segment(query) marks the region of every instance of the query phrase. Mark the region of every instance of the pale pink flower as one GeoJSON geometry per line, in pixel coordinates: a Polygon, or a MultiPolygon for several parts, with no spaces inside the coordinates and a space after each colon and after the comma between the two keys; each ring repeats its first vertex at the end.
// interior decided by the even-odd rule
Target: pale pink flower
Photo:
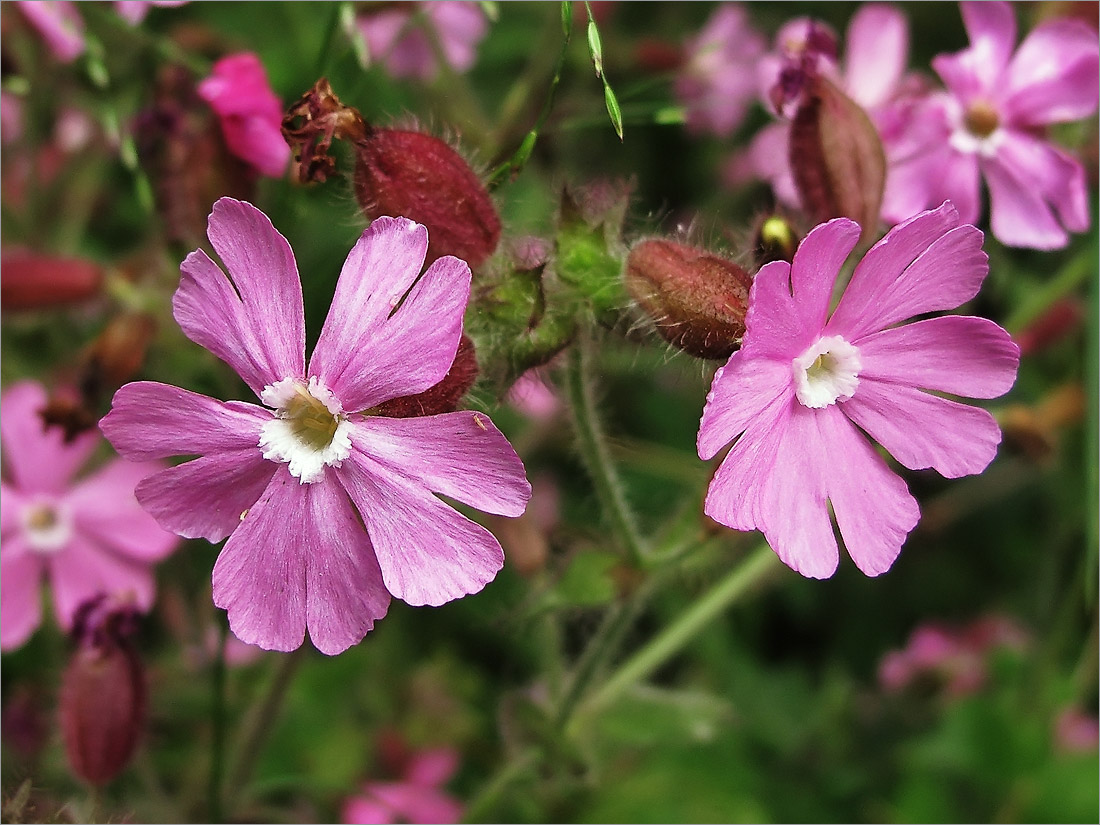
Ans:
{"type": "Polygon", "coordinates": [[[547,421],[557,416],[563,408],[562,400],[545,378],[539,368],[533,368],[524,372],[507,392],[507,400],[518,410],[535,421],[547,421]]]}
{"type": "Polygon", "coordinates": [[[393,4],[360,16],[358,25],[372,61],[380,61],[392,77],[411,78],[427,81],[435,77],[440,69],[436,47],[450,67],[459,73],[468,71],[476,61],[478,45],[488,31],[488,23],[478,3],[464,0],[434,0],[433,2],[393,4]]]}
{"type": "Polygon", "coordinates": [[[1095,716],[1075,707],[1069,707],[1060,712],[1055,720],[1054,740],[1057,747],[1065,753],[1086,753],[1095,752],[1100,744],[1100,720],[1095,716]]]}
{"type": "Polygon", "coordinates": [[[97,433],[87,433],[66,444],[59,428],[46,429],[38,413],[48,402],[43,386],[26,380],[10,387],[3,393],[0,432],[3,441],[5,478],[0,483],[0,585],[0,648],[7,650],[20,647],[40,624],[40,586],[43,579],[49,580],[58,623],[68,631],[81,604],[101,594],[132,602],[139,609],[148,610],[154,602],[155,587],[152,565],[169,554],[178,543],[178,537],[161,529],[139,505],[133,492],[138,481],[161,465],[150,463],[135,464],[116,459],[79,481],[72,478],[102,442],[97,433]]]}
{"type": "Polygon", "coordinates": [[[781,261],[765,264],[753,282],[742,348],[716,373],[701,420],[697,450],[704,461],[735,441],[710,484],[704,511],[718,522],[739,530],[760,529],[782,560],[801,574],[819,579],[832,575],[838,565],[838,547],[830,516],[830,505],[849,554],[864,573],[878,576],[890,567],[920,515],[916,500],[863,433],[867,433],[908,469],[933,468],[948,478],[981,472],[995,456],[1001,432],[990,413],[935,393],[992,399],[1008,391],[1015,380],[1020,351],[1003,329],[984,318],[945,316],[894,326],[920,314],[952,309],[975,296],[989,269],[981,231],[961,223],[954,207],[947,203],[895,227],[863,257],[834,312],[828,311],[838,273],[859,239],[860,227],[849,219],[836,219],[815,228],[802,241],[791,264],[781,261]]]}
{"type": "Polygon", "coordinates": [[[755,65],[764,53],[766,46],[763,36],[752,28],[745,8],[741,4],[723,3],[716,10],[703,28],[685,47],[685,60],[675,83],[675,93],[686,109],[686,124],[689,130],[698,133],[710,133],[722,137],[729,136],[742,121],[756,94],[755,65]]]}
{"type": "Polygon", "coordinates": [[[268,649],[288,651],[301,646],[307,629],[316,648],[333,655],[360,641],[387,610],[391,594],[413,605],[438,605],[481,589],[501,569],[504,554],[493,535],[437,498],[436,493],[491,513],[513,517],[522,514],[531,491],[519,457],[485,414],[467,411],[400,420],[368,414],[382,402],[423,392],[444,378],[457,353],[470,286],[470,267],[452,256],[441,257],[420,276],[427,249],[427,229],[405,218],[381,217],[365,231],[345,261],[327,319],[307,366],[301,282],[291,247],[264,214],[249,204],[224,197],[214,204],[207,235],[230,277],[202,251],[193,252],[183,261],[181,282],[173,300],[174,316],[187,336],[231,365],[266,406],[234,401],[223,402],[157,382],[130,383],[119,390],[101,429],[124,456],[135,459],[197,454],[198,458],[145,479],[137,488],[138,501],[166,528],[185,536],[226,542],[213,570],[213,599],[228,612],[231,629],[241,640],[268,649]]]}
{"type": "Polygon", "coordinates": [[[265,70],[257,55],[247,52],[226,56],[215,63],[212,74],[199,84],[198,93],[211,107],[219,117],[222,132],[229,150],[264,175],[279,178],[285,171],[292,151],[282,135],[283,105],[270,87],[265,70]]]}
{"type": "Polygon", "coordinates": [[[21,0],[16,4],[20,10],[38,31],[56,58],[63,62],[71,62],[85,51],[84,23],[77,9],[77,4],[68,0],[21,0]]]}
{"type": "Polygon", "coordinates": [[[961,3],[962,15],[971,46],[957,53],[937,56],[932,64],[947,87],[925,105],[916,121],[922,128],[917,140],[922,149],[912,155],[898,174],[911,202],[923,208],[947,198],[955,203],[964,222],[976,222],[981,214],[980,183],[983,178],[989,191],[991,231],[1005,245],[1055,250],[1066,245],[1069,232],[1084,232],[1090,224],[1089,197],[1082,163],[1044,138],[1044,130],[1051,124],[1078,120],[1092,115],[1097,109],[1100,61],[1096,31],[1080,20],[1056,19],[1040,23],[1013,52],[1016,36],[1016,16],[1011,4],[999,2],[961,3]]]}
{"type": "Polygon", "coordinates": [[[341,821],[353,825],[388,825],[399,822],[429,825],[433,823],[457,823],[462,815],[462,804],[444,790],[443,786],[454,774],[458,766],[458,754],[451,748],[423,749],[412,755],[401,779],[397,781],[371,781],[364,784],[360,795],[348,799],[343,806],[341,821]]]}
{"type": "Polygon", "coordinates": [[[189,0],[115,0],[114,5],[117,14],[130,24],[135,26],[141,23],[151,8],[156,7],[170,8],[185,5],[189,0]]]}

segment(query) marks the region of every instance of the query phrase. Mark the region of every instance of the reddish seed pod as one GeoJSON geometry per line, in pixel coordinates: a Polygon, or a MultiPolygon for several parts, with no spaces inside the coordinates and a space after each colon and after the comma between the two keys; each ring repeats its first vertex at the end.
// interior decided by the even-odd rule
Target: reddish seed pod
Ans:
{"type": "Polygon", "coordinates": [[[24,310],[39,309],[85,301],[99,294],[103,280],[103,270],[97,263],[83,259],[41,254],[24,250],[4,252],[2,263],[3,276],[0,286],[0,303],[4,310],[24,310]]]}
{"type": "Polygon", "coordinates": [[[69,764],[74,774],[94,785],[105,785],[124,768],[132,756],[145,723],[146,693],[145,676],[140,660],[129,639],[135,631],[136,615],[132,609],[115,607],[102,597],[85,605],[78,611],[73,632],[79,643],[63,676],[60,698],[60,718],[62,735],[69,764]]]}
{"type": "Polygon", "coordinates": [[[746,271],[735,263],[703,250],[661,239],[650,239],[635,245],[628,256],[625,279],[628,290],[655,322],[658,332],[670,343],[697,357],[724,360],[738,348],[745,331],[745,318],[752,279],[746,271]]]}

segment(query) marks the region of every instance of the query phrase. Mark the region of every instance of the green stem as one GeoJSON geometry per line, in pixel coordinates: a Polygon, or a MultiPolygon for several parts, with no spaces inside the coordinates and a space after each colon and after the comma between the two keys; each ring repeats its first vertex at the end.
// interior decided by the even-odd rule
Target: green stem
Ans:
{"type": "Polygon", "coordinates": [[[273,729],[275,720],[306,649],[304,644],[296,650],[279,658],[266,695],[248,719],[234,768],[230,776],[229,791],[235,799],[239,798],[250,777],[262,749],[264,741],[273,729]]]}
{"type": "Polygon", "coordinates": [[[225,653],[228,631],[228,625],[222,620],[219,624],[219,638],[211,671],[212,691],[212,704],[211,713],[212,729],[210,771],[208,786],[208,800],[210,823],[216,823],[224,821],[221,801],[222,785],[224,773],[226,731],[226,676],[225,653]]]}
{"type": "Polygon", "coordinates": [[[1076,290],[1080,284],[1085,283],[1096,271],[1096,254],[1094,249],[1075,257],[1064,266],[1053,279],[1049,280],[1007,319],[1004,326],[1014,336],[1019,333],[1060,299],[1076,290]]]}
{"type": "Polygon", "coordinates": [[[750,589],[778,568],[778,558],[768,545],[764,544],[737,566],[711,590],[695,602],[669,626],[620,667],[585,704],[583,712],[596,712],[612,703],[633,685],[647,677],[684,647],[711,622],[750,589]]]}
{"type": "Polygon", "coordinates": [[[597,415],[592,383],[589,342],[583,335],[571,350],[567,374],[567,386],[579,448],[593,483],[602,509],[610,521],[631,562],[639,568],[645,565],[646,552],[633,515],[626,501],[621,482],[613,462],[597,415]]]}
{"type": "Polygon", "coordinates": [[[512,784],[534,768],[538,761],[539,755],[537,749],[531,748],[517,756],[504,761],[499,771],[490,778],[483,788],[468,804],[463,815],[463,822],[474,822],[495,821],[490,815],[494,810],[500,799],[512,784]]]}

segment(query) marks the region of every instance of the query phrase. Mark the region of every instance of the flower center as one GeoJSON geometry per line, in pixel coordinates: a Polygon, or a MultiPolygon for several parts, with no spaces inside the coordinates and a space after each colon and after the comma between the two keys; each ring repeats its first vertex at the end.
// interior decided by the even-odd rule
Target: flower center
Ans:
{"type": "Polygon", "coordinates": [[[339,401],[317,378],[311,377],[307,384],[296,378],[287,378],[265,388],[261,396],[263,401],[274,409],[275,417],[263,425],[259,443],[265,459],[288,464],[288,470],[304,484],[321,480],[325,466],[338,466],[351,452],[350,427],[339,401]]]}
{"type": "Polygon", "coordinates": [[[51,554],[63,548],[69,541],[72,535],[71,515],[63,505],[52,501],[39,499],[24,507],[20,515],[26,539],[32,550],[44,554],[51,554]]]}
{"type": "Polygon", "coordinates": [[[858,349],[839,336],[827,336],[819,339],[801,355],[792,361],[792,371],[796,397],[802,405],[812,408],[823,408],[852,397],[859,383],[858,379],[861,363],[858,349]]]}
{"type": "Polygon", "coordinates": [[[999,115],[993,105],[988,101],[979,99],[970,103],[964,115],[964,125],[969,132],[980,139],[986,139],[995,132],[999,125],[999,115]]]}

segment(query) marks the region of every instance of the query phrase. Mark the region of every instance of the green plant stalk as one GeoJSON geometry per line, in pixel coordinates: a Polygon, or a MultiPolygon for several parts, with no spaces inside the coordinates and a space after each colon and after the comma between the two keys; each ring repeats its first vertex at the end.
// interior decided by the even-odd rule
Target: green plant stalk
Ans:
{"type": "Polygon", "coordinates": [[[779,568],[779,559],[766,543],[753,552],[707,593],[696,601],[670,625],[622,665],[589,699],[580,710],[580,716],[598,712],[616,700],[628,689],[645,678],[685,647],[709,624],[755,585],[779,568]]]}
{"type": "Polygon", "coordinates": [[[539,751],[533,747],[513,758],[506,758],[498,772],[492,776],[482,789],[467,805],[462,818],[463,822],[474,822],[495,821],[490,815],[501,798],[511,785],[536,766],[539,759],[539,751]]]}
{"type": "Polygon", "coordinates": [[[1029,300],[1013,312],[1003,325],[1011,334],[1016,335],[1038,318],[1060,299],[1071,293],[1090,278],[1095,282],[1097,253],[1094,245],[1071,260],[1029,300]]]}
{"type": "Polygon", "coordinates": [[[567,374],[567,387],[579,449],[593,483],[602,509],[609,519],[632,564],[640,568],[646,565],[646,551],[633,515],[625,498],[622,485],[614,465],[597,415],[592,383],[590,359],[590,340],[583,334],[570,352],[567,374]]]}
{"type": "MultiPolygon", "coordinates": [[[[296,650],[280,657],[277,662],[267,693],[248,719],[228,786],[233,799],[240,799],[261,752],[264,741],[274,728],[274,724],[300,662],[304,659],[305,643],[296,650]]],[[[223,796],[223,806],[226,800],[223,796]]]]}
{"type": "Polygon", "coordinates": [[[222,783],[224,775],[226,728],[226,676],[225,653],[228,631],[228,625],[223,621],[219,623],[219,637],[211,672],[212,691],[211,718],[212,727],[210,769],[208,784],[208,805],[210,822],[215,823],[223,821],[223,814],[221,801],[222,783]]]}

